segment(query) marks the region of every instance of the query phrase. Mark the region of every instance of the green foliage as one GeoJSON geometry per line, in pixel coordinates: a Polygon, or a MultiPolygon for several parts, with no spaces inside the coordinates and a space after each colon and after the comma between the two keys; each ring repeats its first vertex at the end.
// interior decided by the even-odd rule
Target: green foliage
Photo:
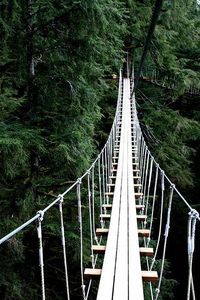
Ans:
{"type": "MultiPolygon", "coordinates": [[[[1,34],[0,57],[0,195],[1,211],[0,232],[2,236],[31,216],[51,201],[50,195],[54,197],[85,171],[99,148],[103,145],[114,114],[116,97],[116,83],[110,79],[113,72],[117,72],[123,61],[124,51],[124,41],[129,40],[134,48],[135,67],[137,66],[152,10],[153,1],[87,0],[73,1],[39,0],[29,1],[16,0],[0,2],[0,28],[1,34]]],[[[190,115],[175,107],[179,97],[190,84],[199,86],[199,11],[192,0],[187,1],[187,8],[183,0],[179,0],[170,5],[166,1],[157,27],[148,58],[148,64],[152,67],[156,66],[162,73],[170,78],[176,76],[179,83],[177,93],[150,87],[144,84],[144,92],[152,99],[153,103],[140,103],[146,127],[157,138],[151,146],[160,163],[173,180],[180,186],[194,185],[191,162],[198,148],[200,116],[197,109],[190,109],[190,115]]],[[[0,299],[38,299],[40,292],[40,279],[36,269],[38,264],[36,236],[32,226],[18,235],[1,249],[0,299]]],[[[56,207],[45,218],[44,229],[48,287],[47,291],[48,299],[61,299],[63,286],[52,280],[52,269],[60,279],[62,273],[60,244],[56,237],[59,230],[58,212],[56,207]]],[[[73,276],[70,280],[74,289],[73,296],[78,294],[75,283],[81,281],[77,272],[79,268],[79,231],[78,233],[76,193],[69,198],[65,208],[67,248],[73,276]]],[[[83,199],[84,206],[83,211],[84,219],[88,218],[87,199],[83,199]]],[[[85,263],[90,264],[87,250],[84,254],[85,263]]],[[[86,234],[85,245],[89,250],[89,240],[86,234]]],[[[84,223],[84,233],[88,232],[88,224],[84,223]]],[[[166,293],[170,294],[167,281],[166,286],[166,293]]]]}

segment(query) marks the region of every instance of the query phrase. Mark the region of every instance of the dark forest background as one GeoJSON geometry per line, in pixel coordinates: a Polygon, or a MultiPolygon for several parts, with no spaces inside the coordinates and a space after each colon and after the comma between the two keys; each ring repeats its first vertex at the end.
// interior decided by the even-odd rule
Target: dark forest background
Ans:
{"type": "MultiPolygon", "coordinates": [[[[123,64],[127,49],[132,54],[136,72],[150,20],[154,1],[120,0],[58,0],[0,0],[0,194],[0,233],[1,237],[25,221],[54,199],[55,195],[63,191],[85,171],[105,142],[113,120],[117,96],[117,81],[112,78],[123,64]]],[[[187,93],[189,88],[200,88],[200,7],[195,0],[165,0],[146,61],[143,72],[151,76],[153,70],[159,71],[159,79],[165,81],[165,87],[156,84],[144,78],[140,80],[136,94],[141,125],[149,147],[167,174],[194,208],[200,209],[200,92],[196,94],[187,93]]],[[[31,226],[0,247],[0,299],[40,299],[40,277],[38,263],[37,239],[34,226],[31,226]]],[[[185,292],[185,282],[187,277],[186,232],[187,212],[182,204],[177,200],[172,222],[172,232],[167,257],[171,265],[169,277],[175,279],[178,283],[174,291],[175,299],[183,299],[185,292]]],[[[47,299],[64,299],[63,265],[59,260],[62,254],[57,245],[58,224],[52,215],[58,213],[53,209],[45,219],[44,230],[47,273],[47,299]]],[[[76,287],[78,279],[78,258],[75,251],[79,246],[77,237],[74,232],[76,217],[72,217],[75,212],[69,199],[65,207],[67,225],[66,234],[70,265],[70,270],[74,275],[70,280],[74,288],[72,294],[80,294],[80,290],[76,287]]],[[[166,292],[159,299],[173,299],[173,295],[166,292]]],[[[196,274],[200,261],[197,254],[195,258],[196,274]]],[[[200,249],[200,244],[197,240],[197,248],[200,249]]]]}

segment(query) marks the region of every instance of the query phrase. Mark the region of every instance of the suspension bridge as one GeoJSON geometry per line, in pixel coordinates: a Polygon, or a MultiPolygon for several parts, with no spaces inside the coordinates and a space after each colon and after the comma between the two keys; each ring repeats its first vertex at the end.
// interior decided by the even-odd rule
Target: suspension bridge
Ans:
{"type": "Polygon", "coordinates": [[[174,196],[178,197],[186,206],[188,210],[188,227],[187,238],[188,260],[188,283],[186,299],[195,299],[195,290],[192,271],[195,242],[196,223],[200,220],[198,212],[192,208],[163,171],[149,150],[142,133],[137,115],[137,108],[134,91],[134,76],[124,78],[120,72],[119,80],[118,97],[116,112],[113,124],[108,140],[96,159],[82,177],[80,178],[63,193],[58,196],[54,201],[23,224],[5,236],[0,239],[0,244],[6,243],[10,239],[32,223],[36,222],[39,245],[39,265],[41,276],[41,299],[46,300],[45,271],[45,258],[43,250],[44,239],[42,226],[46,215],[52,207],[58,206],[60,214],[60,230],[63,253],[63,268],[65,272],[66,293],[65,297],[69,300],[71,296],[68,269],[68,254],[66,250],[66,244],[65,217],[63,211],[63,206],[69,195],[75,191],[77,196],[77,210],[80,239],[80,273],[82,297],[85,300],[90,298],[91,287],[94,280],[99,281],[98,289],[96,297],[97,300],[145,299],[144,292],[144,282],[149,289],[150,299],[158,299],[161,291],[168,237],[170,229],[171,214],[174,196]],[[85,265],[83,252],[84,247],[83,221],[88,223],[90,239],[90,246],[91,260],[90,265],[85,265]],[[159,250],[161,254],[161,262],[159,270],[155,268],[159,250]],[[101,268],[97,267],[99,256],[103,257],[103,262],[101,268]],[[155,211],[157,211],[156,220],[158,227],[157,233],[154,227],[155,211]],[[87,220],[84,220],[83,212],[88,209],[87,220]],[[164,218],[164,206],[168,210],[164,218]],[[83,185],[87,192],[83,195],[83,185]]]}

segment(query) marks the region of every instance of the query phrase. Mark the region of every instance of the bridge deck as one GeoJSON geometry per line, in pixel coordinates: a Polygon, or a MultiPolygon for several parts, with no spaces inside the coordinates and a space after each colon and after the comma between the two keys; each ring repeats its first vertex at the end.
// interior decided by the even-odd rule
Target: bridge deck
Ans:
{"type": "Polygon", "coordinates": [[[143,299],[143,294],[142,275],[140,263],[140,257],[138,239],[138,232],[136,214],[136,210],[133,180],[133,175],[132,156],[131,116],[130,97],[130,83],[129,79],[124,79],[123,84],[123,92],[122,120],[120,123],[121,127],[120,142],[118,149],[119,153],[116,175],[116,180],[114,190],[110,224],[108,235],[106,248],[99,286],[97,300],[126,299],[143,299]]]}

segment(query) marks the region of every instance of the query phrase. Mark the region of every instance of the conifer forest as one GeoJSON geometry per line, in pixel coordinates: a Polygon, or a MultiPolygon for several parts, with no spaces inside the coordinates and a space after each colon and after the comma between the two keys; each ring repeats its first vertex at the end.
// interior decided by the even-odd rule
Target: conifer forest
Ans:
{"type": "MultiPolygon", "coordinates": [[[[137,72],[155,0],[0,0],[0,238],[29,219],[51,202],[85,172],[101,150],[107,139],[114,118],[117,98],[119,69],[123,67],[128,53],[134,65],[135,75],[137,72]]],[[[160,165],[194,209],[200,211],[200,5],[198,0],[164,0],[138,83],[136,94],[138,115],[143,133],[149,148],[160,165]]],[[[34,300],[41,299],[40,272],[38,265],[38,243],[35,222],[0,246],[0,300],[34,300]]],[[[173,207],[172,230],[167,251],[162,291],[158,299],[186,299],[187,271],[187,251],[185,230],[187,232],[187,213],[184,205],[178,199],[173,207]]],[[[55,206],[45,216],[43,227],[45,266],[46,299],[52,300],[66,299],[64,273],[59,232],[58,210],[55,206]]],[[[63,206],[65,223],[66,248],[69,266],[69,282],[71,289],[71,299],[82,299],[80,278],[79,253],[79,232],[77,222],[77,200],[75,193],[67,197],[63,206]]],[[[192,272],[199,274],[200,258],[200,240],[198,235],[192,272]]],[[[96,299],[97,282],[91,289],[90,299],[96,299]]],[[[200,299],[200,283],[195,281],[197,298],[200,299]]],[[[85,251],[83,255],[86,262],[90,259],[90,254],[85,251]]],[[[84,239],[90,239],[86,229],[84,239]]],[[[152,299],[147,294],[145,300],[152,299]]]]}

